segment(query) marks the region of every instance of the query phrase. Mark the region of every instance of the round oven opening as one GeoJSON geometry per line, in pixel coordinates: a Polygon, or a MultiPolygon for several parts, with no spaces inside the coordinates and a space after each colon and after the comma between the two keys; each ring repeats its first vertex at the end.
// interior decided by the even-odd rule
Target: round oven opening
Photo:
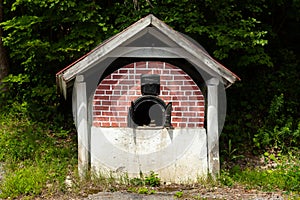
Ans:
{"type": "Polygon", "coordinates": [[[142,96],[132,103],[131,111],[131,116],[132,120],[136,127],[137,126],[148,126],[152,127],[163,126],[165,122],[165,114],[166,106],[164,102],[160,99],[154,96],[142,96]]]}

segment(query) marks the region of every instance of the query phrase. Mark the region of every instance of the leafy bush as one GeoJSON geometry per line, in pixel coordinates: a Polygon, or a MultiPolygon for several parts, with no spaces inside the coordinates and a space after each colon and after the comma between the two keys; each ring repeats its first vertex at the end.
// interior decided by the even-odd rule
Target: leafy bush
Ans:
{"type": "Polygon", "coordinates": [[[275,148],[287,152],[290,147],[298,147],[300,144],[300,121],[297,122],[296,119],[292,119],[291,117],[286,117],[283,111],[285,108],[284,96],[282,94],[278,96],[275,96],[271,103],[268,116],[265,122],[264,126],[257,130],[259,131],[254,136],[253,141],[255,145],[259,148],[275,148]]]}

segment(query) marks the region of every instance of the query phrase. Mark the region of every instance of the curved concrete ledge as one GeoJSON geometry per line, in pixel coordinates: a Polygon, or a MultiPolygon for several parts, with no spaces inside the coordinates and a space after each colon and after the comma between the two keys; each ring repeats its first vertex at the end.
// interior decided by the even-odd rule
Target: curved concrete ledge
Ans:
{"type": "Polygon", "coordinates": [[[92,127],[91,132],[91,167],[95,172],[108,173],[127,173],[129,177],[139,177],[140,173],[146,174],[152,171],[159,174],[162,181],[179,183],[188,182],[196,182],[198,177],[206,177],[208,168],[207,159],[207,145],[206,130],[203,128],[177,128],[172,130],[162,129],[155,129],[151,130],[147,129],[117,128],[106,128],[92,127]]]}

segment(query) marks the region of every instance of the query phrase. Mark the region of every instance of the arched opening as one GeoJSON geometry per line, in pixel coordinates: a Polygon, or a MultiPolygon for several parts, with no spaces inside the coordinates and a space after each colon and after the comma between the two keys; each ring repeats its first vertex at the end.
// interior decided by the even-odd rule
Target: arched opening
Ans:
{"type": "Polygon", "coordinates": [[[154,96],[142,96],[132,103],[129,114],[132,121],[131,127],[142,126],[147,126],[152,127],[163,126],[165,123],[166,118],[165,117],[166,104],[160,99],[154,96]]]}

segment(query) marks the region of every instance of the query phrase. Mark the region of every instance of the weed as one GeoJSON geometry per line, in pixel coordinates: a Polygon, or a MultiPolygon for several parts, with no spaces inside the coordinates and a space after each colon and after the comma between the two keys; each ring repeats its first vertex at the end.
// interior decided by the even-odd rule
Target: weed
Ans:
{"type": "Polygon", "coordinates": [[[139,188],[133,187],[129,187],[127,190],[127,192],[129,192],[141,194],[154,194],[157,192],[154,190],[150,189],[146,187],[137,187],[139,188]]]}
{"type": "Polygon", "coordinates": [[[150,190],[149,190],[148,194],[155,194],[156,192],[157,191],[152,189],[150,190]]]}
{"type": "Polygon", "coordinates": [[[145,185],[144,179],[143,181],[141,178],[133,178],[131,179],[130,180],[130,184],[134,186],[141,186],[145,185]]]}
{"type": "Polygon", "coordinates": [[[210,174],[208,174],[207,177],[198,177],[197,181],[199,185],[205,185],[207,187],[213,187],[218,186],[219,183],[217,179],[215,178],[210,174]]]}
{"type": "Polygon", "coordinates": [[[221,176],[220,174],[219,180],[221,183],[222,184],[226,186],[229,186],[230,187],[234,185],[234,180],[230,177],[230,173],[226,171],[222,171],[221,176]]]}
{"type": "Polygon", "coordinates": [[[223,153],[228,160],[229,161],[233,161],[237,159],[244,158],[244,156],[239,154],[236,153],[238,153],[238,149],[237,148],[233,148],[232,143],[233,142],[229,139],[228,143],[228,147],[227,150],[222,150],[223,153]]]}
{"type": "Polygon", "coordinates": [[[268,163],[270,161],[274,162],[279,163],[279,162],[275,155],[273,154],[268,153],[270,152],[266,152],[263,154],[265,163],[268,163]]]}
{"type": "Polygon", "coordinates": [[[137,188],[135,187],[128,187],[127,190],[127,192],[136,193],[137,193],[137,188]]]}
{"type": "Polygon", "coordinates": [[[141,171],[140,176],[140,178],[131,178],[129,182],[132,187],[130,187],[126,190],[129,192],[131,192],[141,194],[153,194],[157,192],[154,190],[149,190],[149,188],[145,186],[156,187],[160,186],[160,179],[158,176],[158,174],[155,174],[152,170],[149,175],[149,176],[144,177],[141,171]],[[144,186],[142,187],[137,187],[139,186],[144,186]]]}
{"type": "Polygon", "coordinates": [[[138,189],[137,193],[140,194],[148,194],[149,193],[149,189],[146,187],[142,187],[138,188],[138,189]]]}
{"type": "Polygon", "coordinates": [[[180,198],[183,197],[183,192],[182,191],[178,191],[174,193],[176,194],[174,195],[176,198],[180,198]]]}
{"type": "Polygon", "coordinates": [[[158,174],[156,174],[152,171],[151,171],[149,176],[146,176],[145,179],[145,185],[151,186],[152,187],[156,187],[160,186],[160,177],[159,179],[158,174]]]}

